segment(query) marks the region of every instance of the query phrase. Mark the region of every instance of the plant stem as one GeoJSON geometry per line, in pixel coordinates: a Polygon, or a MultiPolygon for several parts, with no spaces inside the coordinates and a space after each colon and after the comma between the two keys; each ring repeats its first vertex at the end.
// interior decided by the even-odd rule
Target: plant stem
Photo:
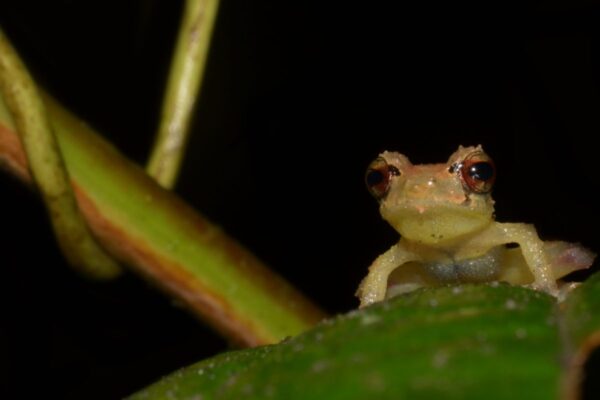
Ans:
{"type": "MultiPolygon", "coordinates": [[[[256,345],[276,342],[287,336],[293,336],[311,327],[325,315],[292,286],[267,268],[256,257],[169,191],[162,188],[141,169],[127,159],[88,127],[48,97],[44,98],[60,148],[71,177],[79,205],[89,225],[100,241],[111,254],[157,285],[227,337],[241,344],[256,345]]],[[[27,170],[27,161],[12,124],[0,98],[0,164],[25,181],[30,180],[27,170]]]]}
{"type": "Polygon", "coordinates": [[[159,182],[163,187],[170,188],[174,187],[182,160],[190,129],[192,114],[199,92],[206,63],[211,36],[218,8],[219,0],[187,0],[186,3],[168,80],[157,137],[147,167],[147,172],[159,182]]]}
{"type": "Polygon", "coordinates": [[[44,105],[26,68],[2,31],[0,31],[0,90],[5,100],[27,155],[30,170],[37,187],[42,196],[51,219],[53,228],[60,247],[69,263],[88,276],[98,279],[108,279],[117,276],[121,270],[117,263],[97,244],[79,211],[71,188],[68,174],[49,121],[47,117],[44,105]]]}

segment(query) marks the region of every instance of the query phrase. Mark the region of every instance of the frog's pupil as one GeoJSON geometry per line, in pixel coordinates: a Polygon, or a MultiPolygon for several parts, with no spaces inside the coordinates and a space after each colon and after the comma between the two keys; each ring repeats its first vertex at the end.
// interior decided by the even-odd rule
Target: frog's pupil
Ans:
{"type": "Polygon", "coordinates": [[[494,175],[494,168],[490,163],[486,162],[477,162],[470,167],[468,172],[470,176],[474,179],[481,181],[486,182],[492,179],[494,175]]]}
{"type": "Polygon", "coordinates": [[[382,183],[384,179],[384,174],[379,170],[370,170],[366,178],[367,185],[370,187],[373,187],[378,185],[382,183]]]}

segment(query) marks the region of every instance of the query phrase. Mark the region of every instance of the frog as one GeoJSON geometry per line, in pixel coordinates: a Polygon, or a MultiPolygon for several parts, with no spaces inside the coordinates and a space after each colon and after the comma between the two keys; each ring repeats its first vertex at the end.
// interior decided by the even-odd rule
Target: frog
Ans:
{"type": "Polygon", "coordinates": [[[425,287],[474,283],[504,282],[513,285],[521,285],[559,297],[565,290],[574,286],[559,280],[574,271],[591,267],[596,255],[580,244],[561,241],[542,241],[533,225],[526,223],[505,223],[496,221],[492,191],[496,177],[496,165],[480,144],[479,146],[458,147],[445,163],[433,164],[412,164],[406,156],[397,152],[384,151],[367,168],[365,179],[368,190],[379,203],[380,214],[400,235],[400,240],[373,262],[356,293],[362,308],[389,298],[425,287]]]}

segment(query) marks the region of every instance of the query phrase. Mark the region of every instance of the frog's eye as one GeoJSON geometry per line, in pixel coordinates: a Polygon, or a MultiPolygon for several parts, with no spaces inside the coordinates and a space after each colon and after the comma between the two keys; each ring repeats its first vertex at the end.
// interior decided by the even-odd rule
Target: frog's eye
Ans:
{"type": "Polygon", "coordinates": [[[389,189],[392,177],[401,174],[397,167],[390,165],[382,158],[376,158],[369,166],[366,172],[365,179],[366,184],[369,191],[376,199],[380,200],[385,197],[389,189]]]}
{"type": "Polygon", "coordinates": [[[491,158],[486,154],[482,152],[476,152],[471,154],[459,165],[461,177],[464,185],[466,189],[472,192],[482,194],[491,192],[495,179],[495,167],[491,158]]]}

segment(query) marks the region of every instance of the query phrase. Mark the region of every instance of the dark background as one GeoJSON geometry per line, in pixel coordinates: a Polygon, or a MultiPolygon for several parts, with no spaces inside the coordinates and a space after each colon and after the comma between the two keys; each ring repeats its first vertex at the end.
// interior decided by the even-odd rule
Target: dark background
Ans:
{"type": "MultiPolygon", "coordinates": [[[[458,2],[385,5],[353,1],[299,2],[223,0],[190,147],[176,192],[220,225],[331,313],[344,312],[358,305],[353,293],[371,261],[397,240],[398,235],[379,218],[376,204],[362,185],[365,166],[383,149],[401,151],[415,163],[444,161],[460,145],[482,144],[497,164],[496,207],[498,220],[535,223],[542,237],[578,241],[599,252],[597,194],[600,184],[596,140],[600,127],[600,5],[585,1],[525,2],[458,2]]],[[[227,349],[227,343],[132,274],[107,285],[82,280],[61,260],[38,197],[8,175],[1,173],[0,398],[26,398],[46,395],[66,399],[112,399],[129,394],[172,370],[227,349]]],[[[182,4],[176,1],[1,1],[0,22],[30,66],[38,81],[137,162],[145,163],[159,115],[160,100],[182,4]]]]}

